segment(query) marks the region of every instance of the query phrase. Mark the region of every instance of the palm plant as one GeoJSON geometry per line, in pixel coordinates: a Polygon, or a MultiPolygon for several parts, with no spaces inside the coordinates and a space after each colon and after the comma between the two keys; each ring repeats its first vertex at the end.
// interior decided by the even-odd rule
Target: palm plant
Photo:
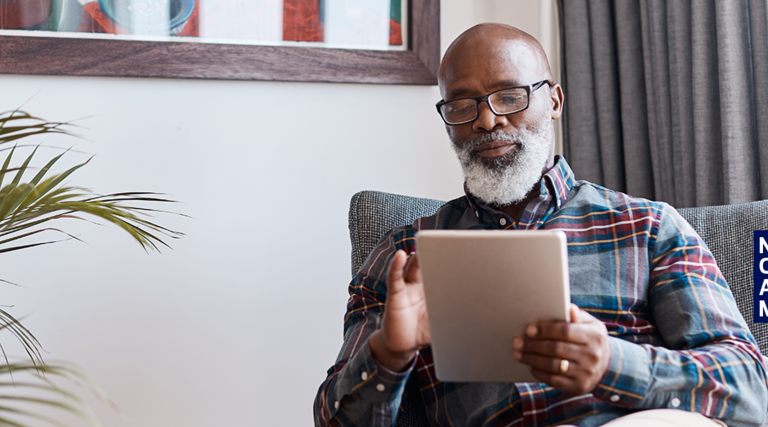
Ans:
{"type": "MultiPolygon", "coordinates": [[[[72,124],[46,121],[19,110],[0,113],[0,152],[7,153],[0,169],[0,253],[15,251],[77,238],[56,226],[64,219],[104,221],[115,225],[126,232],[146,250],[159,250],[159,246],[168,246],[164,239],[178,238],[182,234],[161,226],[151,220],[151,213],[166,212],[145,206],[173,202],[156,193],[130,192],[100,195],[84,188],[65,185],[65,181],[76,171],[88,163],[89,159],[60,173],[52,173],[51,168],[65,155],[66,151],[52,158],[34,174],[31,165],[40,146],[33,146],[32,152],[15,166],[14,156],[19,148],[27,146],[19,143],[27,138],[47,134],[60,134],[76,136],[71,130],[72,124]]],[[[74,367],[47,364],[42,360],[40,344],[33,334],[8,312],[0,308],[0,328],[9,331],[18,339],[27,355],[28,361],[10,363],[1,342],[0,347],[5,363],[0,365],[0,425],[23,427],[27,420],[36,419],[54,425],[63,425],[59,420],[42,415],[36,408],[52,408],[71,413],[94,422],[83,402],[75,395],[57,386],[51,379],[60,378],[88,382],[86,375],[74,367]],[[13,378],[14,372],[26,379],[22,381],[13,378]],[[28,391],[32,394],[22,395],[21,390],[28,391]]],[[[1,278],[2,282],[13,284],[1,278]]]]}

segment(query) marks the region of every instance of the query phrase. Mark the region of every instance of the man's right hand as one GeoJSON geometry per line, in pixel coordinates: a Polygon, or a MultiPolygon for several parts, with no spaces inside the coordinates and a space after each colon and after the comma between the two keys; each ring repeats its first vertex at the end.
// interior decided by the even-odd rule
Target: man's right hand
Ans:
{"type": "Polygon", "coordinates": [[[413,252],[409,258],[403,250],[397,250],[390,264],[388,274],[388,291],[385,306],[382,327],[373,333],[369,341],[369,346],[374,358],[382,365],[392,371],[399,372],[405,370],[419,349],[430,344],[431,340],[422,277],[417,255],[413,252]]]}

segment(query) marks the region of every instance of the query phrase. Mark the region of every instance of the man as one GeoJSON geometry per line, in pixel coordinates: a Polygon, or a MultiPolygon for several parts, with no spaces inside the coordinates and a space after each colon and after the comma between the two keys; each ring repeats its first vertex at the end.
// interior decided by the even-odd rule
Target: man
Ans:
{"type": "Polygon", "coordinates": [[[768,398],[765,370],[757,347],[710,252],[692,228],[668,205],[635,198],[575,179],[565,160],[554,156],[553,121],[561,116],[564,96],[560,85],[554,84],[546,57],[538,41],[518,29],[498,24],[483,24],[466,31],[449,46],[439,70],[439,87],[444,100],[437,105],[464,171],[466,196],[445,204],[435,216],[419,219],[410,226],[396,228],[383,238],[351,283],[343,347],[315,401],[316,425],[393,425],[408,377],[416,375],[428,418],[433,425],[541,426],[560,424],[587,426],[608,425],[722,425],[739,426],[758,425],[765,421],[768,398]],[[559,229],[567,232],[571,290],[571,322],[543,322],[529,325],[524,336],[514,338],[514,353],[509,356],[529,366],[540,383],[444,383],[435,379],[423,287],[412,238],[419,229],[464,229],[559,229]]]}

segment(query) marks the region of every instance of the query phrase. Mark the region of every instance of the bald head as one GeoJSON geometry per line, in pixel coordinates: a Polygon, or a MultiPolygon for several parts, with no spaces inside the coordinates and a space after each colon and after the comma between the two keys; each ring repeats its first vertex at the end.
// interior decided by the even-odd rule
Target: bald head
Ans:
{"type": "Polygon", "coordinates": [[[448,47],[441,63],[438,76],[439,86],[444,99],[451,99],[453,94],[446,93],[447,86],[467,78],[481,77],[489,72],[502,72],[517,81],[520,86],[543,80],[552,80],[552,75],[546,55],[539,42],[529,34],[512,26],[494,23],[478,24],[463,33],[448,47]]]}

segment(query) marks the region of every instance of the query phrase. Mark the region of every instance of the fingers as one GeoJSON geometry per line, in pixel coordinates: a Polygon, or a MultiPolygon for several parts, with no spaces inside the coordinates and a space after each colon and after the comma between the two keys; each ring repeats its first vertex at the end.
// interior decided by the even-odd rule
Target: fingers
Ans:
{"type": "Polygon", "coordinates": [[[404,250],[397,250],[390,262],[388,273],[388,279],[389,283],[397,281],[404,281],[408,283],[412,283],[421,282],[422,278],[418,257],[416,253],[412,251],[408,256],[404,250]]]}
{"type": "Polygon", "coordinates": [[[606,326],[598,319],[573,305],[569,308],[570,322],[558,321],[531,323],[526,329],[524,335],[515,338],[513,356],[518,361],[531,367],[531,371],[537,379],[572,395],[581,395],[594,389],[608,368],[611,353],[606,326]],[[562,361],[567,360],[567,365],[562,361]]]}
{"type": "MultiPolygon", "coordinates": [[[[583,352],[583,345],[564,341],[548,340],[525,340],[518,336],[513,342],[514,352],[513,356],[517,359],[527,364],[524,359],[527,355],[536,356],[544,356],[548,358],[552,358],[561,359],[570,359],[583,352]]],[[[547,365],[540,365],[542,370],[547,370],[547,365]]],[[[559,370],[559,365],[552,371],[555,372],[559,370]]],[[[539,365],[530,365],[534,367],[539,365]]]]}
{"type": "Polygon", "coordinates": [[[414,279],[420,279],[420,275],[418,262],[412,256],[410,262],[404,250],[397,250],[390,259],[387,275],[388,289],[381,327],[381,336],[372,342],[372,351],[378,351],[376,356],[387,360],[396,359],[401,362],[412,358],[412,353],[423,345],[428,345],[430,341],[430,331],[426,311],[426,305],[423,287],[420,282],[413,282],[414,279]]]}
{"type": "Polygon", "coordinates": [[[422,277],[418,257],[415,252],[411,252],[408,256],[404,250],[397,250],[390,262],[389,269],[387,275],[390,293],[396,293],[404,290],[407,284],[421,283],[422,277]]]}
{"type": "Polygon", "coordinates": [[[589,381],[589,369],[585,371],[580,364],[579,358],[551,357],[528,353],[520,354],[517,351],[514,358],[530,367],[530,371],[536,379],[549,385],[573,395],[580,395],[589,392],[594,386],[593,381],[589,381]],[[562,364],[564,360],[567,360],[567,365],[562,364]]]}
{"type": "Polygon", "coordinates": [[[526,353],[518,360],[534,369],[554,375],[567,375],[568,371],[572,372],[570,365],[567,372],[562,372],[561,369],[562,358],[554,358],[531,354],[526,353]]]}
{"type": "Polygon", "coordinates": [[[577,324],[562,322],[539,322],[541,323],[529,325],[526,329],[525,335],[529,338],[541,340],[556,340],[573,342],[578,343],[587,343],[592,335],[588,326],[583,324],[577,324]]]}
{"type": "Polygon", "coordinates": [[[408,259],[407,264],[405,268],[405,281],[409,283],[414,283],[422,281],[422,277],[419,260],[418,256],[416,252],[411,252],[408,259]]]}
{"type": "Polygon", "coordinates": [[[571,323],[559,321],[545,322],[540,322],[529,325],[526,329],[525,335],[530,338],[544,340],[559,340],[585,344],[594,340],[596,335],[603,335],[605,332],[605,327],[603,323],[585,311],[579,310],[571,313],[571,323]]]}
{"type": "Polygon", "coordinates": [[[395,251],[395,253],[390,263],[387,275],[390,292],[397,292],[403,288],[404,284],[403,272],[407,259],[406,253],[402,250],[395,251]]]}
{"type": "Polygon", "coordinates": [[[545,343],[544,346],[553,346],[549,349],[543,350],[536,347],[539,343],[530,344],[527,340],[522,351],[515,351],[514,356],[516,360],[530,367],[532,373],[536,379],[572,395],[580,395],[590,392],[599,382],[605,371],[605,364],[601,362],[599,355],[595,353],[584,345],[567,343],[545,343]],[[537,349],[542,353],[528,352],[531,348],[537,349]]]}

